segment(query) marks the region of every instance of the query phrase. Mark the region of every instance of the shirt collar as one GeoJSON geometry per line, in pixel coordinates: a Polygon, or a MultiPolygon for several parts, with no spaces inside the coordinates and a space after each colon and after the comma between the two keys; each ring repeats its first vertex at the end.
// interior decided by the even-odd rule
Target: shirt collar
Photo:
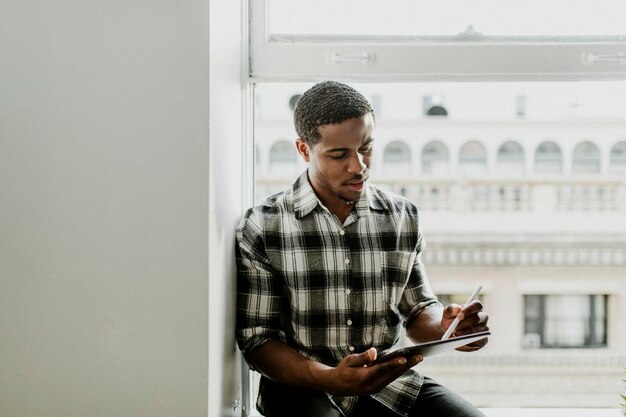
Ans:
{"type": "Polygon", "coordinates": [[[293,186],[294,210],[296,218],[300,219],[310,213],[317,205],[321,204],[308,180],[308,170],[305,170],[295,182],[293,186]]]}
{"type": "MultiPolygon", "coordinates": [[[[299,219],[307,215],[315,209],[318,205],[323,206],[315,193],[308,179],[308,170],[305,170],[293,184],[293,188],[294,208],[295,216],[299,219]]],[[[355,204],[355,209],[359,217],[363,217],[369,215],[369,210],[382,211],[389,211],[389,207],[385,200],[380,196],[380,190],[366,182],[366,189],[362,196],[355,204]]]]}

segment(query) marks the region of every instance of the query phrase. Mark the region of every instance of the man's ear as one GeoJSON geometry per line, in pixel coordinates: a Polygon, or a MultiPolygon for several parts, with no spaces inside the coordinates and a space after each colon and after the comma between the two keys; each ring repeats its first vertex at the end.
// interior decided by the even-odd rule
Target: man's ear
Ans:
{"type": "Polygon", "coordinates": [[[300,138],[299,137],[296,141],[296,148],[298,152],[306,162],[309,162],[310,149],[304,140],[300,138]]]}

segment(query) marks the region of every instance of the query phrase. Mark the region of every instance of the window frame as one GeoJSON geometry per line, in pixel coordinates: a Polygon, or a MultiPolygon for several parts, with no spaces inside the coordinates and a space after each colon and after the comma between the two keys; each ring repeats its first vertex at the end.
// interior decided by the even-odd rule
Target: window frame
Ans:
{"type": "Polygon", "coordinates": [[[436,40],[402,36],[329,36],[275,35],[270,33],[269,14],[270,0],[248,0],[249,12],[249,56],[248,67],[250,81],[312,81],[331,78],[355,81],[481,81],[531,81],[622,80],[626,79],[626,41],[608,37],[560,37],[549,39],[520,38],[466,37],[436,40]]]}

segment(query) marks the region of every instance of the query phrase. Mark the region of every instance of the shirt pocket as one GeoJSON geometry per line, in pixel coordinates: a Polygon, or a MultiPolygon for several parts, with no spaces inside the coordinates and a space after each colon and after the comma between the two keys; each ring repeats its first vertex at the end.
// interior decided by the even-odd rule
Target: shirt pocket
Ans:
{"type": "Polygon", "coordinates": [[[415,261],[416,253],[412,251],[383,251],[382,268],[382,280],[383,296],[385,301],[392,309],[396,310],[408,281],[415,261]]]}

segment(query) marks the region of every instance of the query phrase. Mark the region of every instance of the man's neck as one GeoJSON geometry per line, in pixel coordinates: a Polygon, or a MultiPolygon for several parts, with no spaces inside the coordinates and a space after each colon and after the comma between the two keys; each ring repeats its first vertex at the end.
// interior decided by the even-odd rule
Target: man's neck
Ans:
{"type": "Polygon", "coordinates": [[[354,202],[347,202],[339,199],[339,203],[333,208],[326,206],[340,221],[342,225],[343,224],[351,212],[354,208],[354,202]]]}

